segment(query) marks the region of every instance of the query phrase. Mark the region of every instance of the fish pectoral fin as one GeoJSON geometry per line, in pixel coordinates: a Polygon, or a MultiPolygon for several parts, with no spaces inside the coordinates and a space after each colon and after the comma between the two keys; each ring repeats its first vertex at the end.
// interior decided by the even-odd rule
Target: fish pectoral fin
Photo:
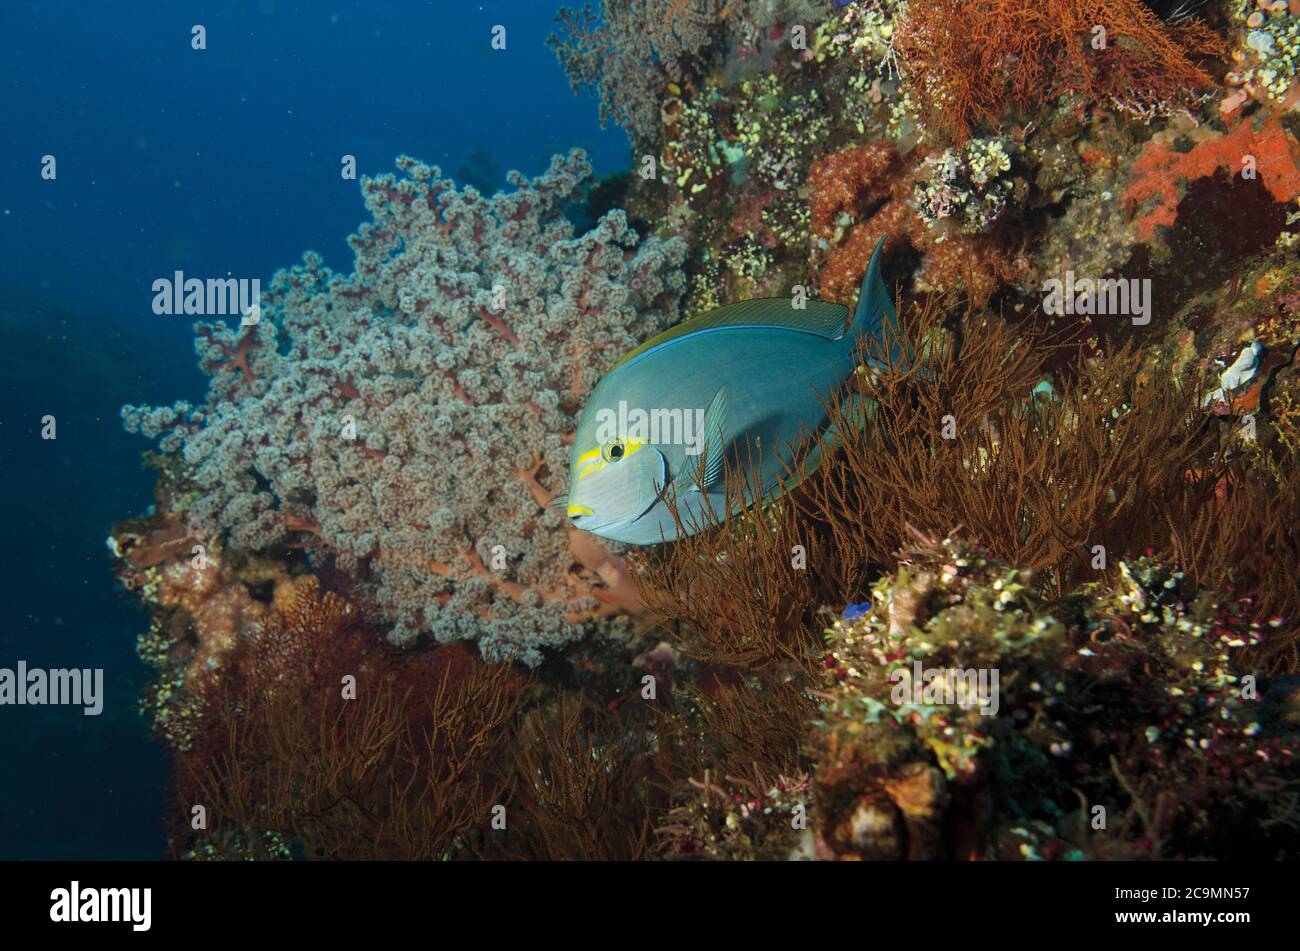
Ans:
{"type": "Polygon", "coordinates": [[[553,497],[548,504],[548,507],[555,508],[563,510],[567,510],[568,498],[568,494],[564,493],[553,497]]]}
{"type": "Polygon", "coordinates": [[[696,446],[700,449],[696,459],[687,463],[685,475],[689,482],[681,487],[685,490],[703,491],[719,482],[723,476],[728,390],[724,384],[715,394],[704,414],[700,432],[697,436],[696,446]]]}

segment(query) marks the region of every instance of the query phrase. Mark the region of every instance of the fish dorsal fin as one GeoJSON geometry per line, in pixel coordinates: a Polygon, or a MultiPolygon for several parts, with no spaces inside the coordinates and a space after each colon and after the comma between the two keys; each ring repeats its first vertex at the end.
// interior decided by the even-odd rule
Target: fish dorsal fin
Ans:
{"type": "Polygon", "coordinates": [[[730,327],[767,326],[814,334],[829,339],[838,339],[844,334],[848,308],[842,305],[818,300],[806,300],[802,308],[796,308],[791,298],[765,298],[741,302],[716,308],[677,324],[626,354],[611,369],[615,369],[650,351],[680,338],[703,331],[730,327]]]}

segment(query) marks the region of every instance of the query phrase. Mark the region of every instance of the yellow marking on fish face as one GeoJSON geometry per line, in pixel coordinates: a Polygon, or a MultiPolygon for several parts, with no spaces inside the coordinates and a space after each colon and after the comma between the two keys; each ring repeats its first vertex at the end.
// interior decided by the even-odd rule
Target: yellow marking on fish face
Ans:
{"type": "Polygon", "coordinates": [[[609,446],[599,446],[580,455],[576,463],[577,469],[576,478],[580,479],[621,461],[650,444],[643,440],[630,439],[617,441],[623,448],[622,456],[610,460],[605,457],[609,446]]]}
{"type": "Polygon", "coordinates": [[[604,465],[601,455],[601,450],[598,445],[596,448],[582,454],[576,461],[575,466],[577,478],[581,478],[604,465]]]}
{"type": "Polygon", "coordinates": [[[589,515],[594,515],[593,510],[584,506],[575,504],[570,504],[567,509],[567,515],[571,518],[576,516],[589,515]]]}

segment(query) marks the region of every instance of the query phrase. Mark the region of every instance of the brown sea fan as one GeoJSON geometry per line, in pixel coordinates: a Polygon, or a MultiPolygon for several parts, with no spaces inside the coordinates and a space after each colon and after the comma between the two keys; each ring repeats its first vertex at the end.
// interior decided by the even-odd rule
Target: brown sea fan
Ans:
{"type": "Polygon", "coordinates": [[[1185,108],[1195,102],[1196,91],[1212,86],[1212,78],[1196,61],[1222,52],[1222,40],[1196,19],[1168,25],[1139,0],[988,0],[974,4],[959,0],[929,0],[909,5],[895,41],[906,73],[917,92],[928,123],[950,133],[955,142],[964,142],[979,124],[997,127],[1008,107],[1035,110],[1064,93],[1078,93],[1086,102],[1114,104],[1140,115],[1185,108]]]}

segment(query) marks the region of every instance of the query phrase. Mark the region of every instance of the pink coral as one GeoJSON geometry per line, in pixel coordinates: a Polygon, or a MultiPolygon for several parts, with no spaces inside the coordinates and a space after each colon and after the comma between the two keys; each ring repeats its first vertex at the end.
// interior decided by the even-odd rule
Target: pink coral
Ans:
{"type": "Polygon", "coordinates": [[[403,157],[400,174],[363,180],[366,204],[374,218],[350,238],[357,257],[353,274],[337,276],[314,254],[273,278],[256,326],[245,331],[200,325],[197,346],[212,380],[207,407],[123,408],[127,428],[162,437],[162,449],[179,453],[201,494],[186,512],[195,535],[246,550],[297,541],[360,579],[400,644],[428,630],[439,640],[476,639],[488,657],[541,662],[540,648],[580,636],[582,621],[634,604],[634,585],[614,555],[579,538],[574,546],[562,514],[546,504],[566,487],[568,445],[584,395],[619,356],[676,319],[685,246],[680,240],[639,242],[621,210],[607,213],[590,232],[577,236],[562,212],[591,169],[585,155],[575,150],[533,181],[512,172],[513,190],[486,199],[471,188],[458,189],[436,169],[403,157]]]}

